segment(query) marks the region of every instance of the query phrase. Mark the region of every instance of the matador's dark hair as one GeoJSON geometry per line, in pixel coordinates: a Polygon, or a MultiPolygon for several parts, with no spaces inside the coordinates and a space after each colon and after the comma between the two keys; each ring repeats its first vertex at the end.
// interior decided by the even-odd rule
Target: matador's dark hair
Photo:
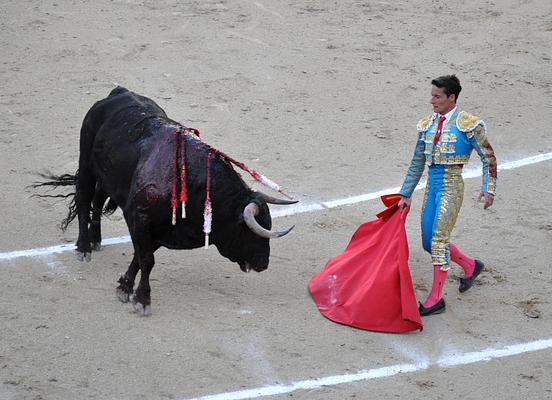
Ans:
{"type": "Polygon", "coordinates": [[[459,79],[454,75],[447,75],[432,79],[431,84],[439,88],[444,88],[444,91],[447,97],[448,97],[454,93],[456,101],[457,101],[460,93],[462,89],[459,79]]]}

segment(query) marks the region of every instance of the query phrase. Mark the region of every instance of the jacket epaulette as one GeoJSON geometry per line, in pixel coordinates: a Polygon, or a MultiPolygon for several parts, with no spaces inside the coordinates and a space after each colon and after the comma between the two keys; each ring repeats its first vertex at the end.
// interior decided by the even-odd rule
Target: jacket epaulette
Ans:
{"type": "Polygon", "coordinates": [[[458,114],[456,123],[459,130],[463,132],[471,132],[479,126],[485,126],[485,123],[477,116],[468,113],[464,111],[462,111],[458,114]]]}
{"type": "Polygon", "coordinates": [[[431,124],[435,118],[435,114],[431,114],[433,115],[429,115],[423,118],[418,122],[417,127],[418,132],[423,132],[427,131],[431,124]]]}

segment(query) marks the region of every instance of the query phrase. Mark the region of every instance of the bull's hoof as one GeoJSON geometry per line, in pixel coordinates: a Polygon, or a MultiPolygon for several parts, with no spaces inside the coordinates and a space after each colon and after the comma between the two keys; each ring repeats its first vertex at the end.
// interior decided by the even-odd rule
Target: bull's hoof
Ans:
{"type": "Polygon", "coordinates": [[[151,315],[151,305],[147,305],[145,306],[140,303],[135,303],[134,306],[135,311],[141,316],[146,317],[151,315]]]}
{"type": "Polygon", "coordinates": [[[117,295],[121,302],[125,303],[129,302],[130,298],[130,296],[133,292],[133,282],[129,280],[131,279],[126,278],[124,274],[122,274],[119,279],[118,281],[119,285],[116,290],[117,295]]]}
{"type": "Polygon", "coordinates": [[[77,260],[82,262],[83,261],[90,262],[91,260],[91,252],[86,252],[76,251],[76,256],[77,260]]]}
{"type": "Polygon", "coordinates": [[[102,249],[101,242],[94,242],[92,243],[91,244],[91,249],[94,251],[101,251],[102,249]]]}
{"type": "Polygon", "coordinates": [[[120,286],[118,288],[117,286],[116,292],[119,299],[122,303],[128,303],[130,299],[130,295],[129,293],[125,291],[125,289],[120,286]]]}
{"type": "Polygon", "coordinates": [[[137,313],[141,316],[150,316],[151,314],[151,305],[145,305],[136,300],[136,296],[132,296],[133,306],[134,311],[137,313]]]}

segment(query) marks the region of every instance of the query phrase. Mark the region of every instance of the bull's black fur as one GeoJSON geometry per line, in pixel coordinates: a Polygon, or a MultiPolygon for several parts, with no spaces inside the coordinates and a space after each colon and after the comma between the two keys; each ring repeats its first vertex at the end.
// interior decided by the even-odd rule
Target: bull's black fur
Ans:
{"type": "MultiPolygon", "coordinates": [[[[132,294],[137,271],[141,270],[141,277],[133,300],[144,313],[150,304],[149,274],[154,265],[154,252],[161,246],[173,249],[188,249],[200,247],[204,244],[203,223],[203,210],[205,198],[206,164],[209,147],[191,135],[185,135],[187,154],[187,183],[188,197],[186,220],[179,217],[176,226],[171,225],[172,212],[170,203],[173,173],[173,140],[175,130],[184,129],[182,125],[168,118],[163,110],[154,101],[117,86],[106,98],[95,103],[85,117],[81,128],[79,165],[77,175],[50,176],[50,182],[44,185],[75,185],[74,205],[70,207],[69,215],[64,221],[65,226],[77,215],[79,223],[79,235],[77,241],[77,252],[88,257],[92,249],[99,246],[101,210],[106,200],[110,199],[107,210],[117,206],[121,208],[128,227],[134,248],[134,257],[127,271],[119,281],[118,295],[124,302],[132,294]]],[[[257,222],[266,229],[272,229],[269,210],[264,199],[249,188],[226,160],[215,154],[212,158],[212,190],[213,222],[210,240],[223,256],[238,263],[243,270],[253,269],[261,271],[267,268],[269,257],[269,240],[255,235],[244,223],[242,213],[246,205],[253,202],[259,207],[257,222]]]]}

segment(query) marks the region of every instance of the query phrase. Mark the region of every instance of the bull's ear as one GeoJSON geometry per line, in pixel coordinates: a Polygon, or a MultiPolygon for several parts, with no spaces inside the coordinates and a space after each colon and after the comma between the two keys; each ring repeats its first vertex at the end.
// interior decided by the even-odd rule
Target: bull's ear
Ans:
{"type": "Polygon", "coordinates": [[[251,190],[251,192],[250,197],[248,203],[244,205],[246,206],[250,203],[254,203],[260,208],[266,207],[267,203],[264,199],[262,195],[261,195],[255,190],[251,190]]]}

